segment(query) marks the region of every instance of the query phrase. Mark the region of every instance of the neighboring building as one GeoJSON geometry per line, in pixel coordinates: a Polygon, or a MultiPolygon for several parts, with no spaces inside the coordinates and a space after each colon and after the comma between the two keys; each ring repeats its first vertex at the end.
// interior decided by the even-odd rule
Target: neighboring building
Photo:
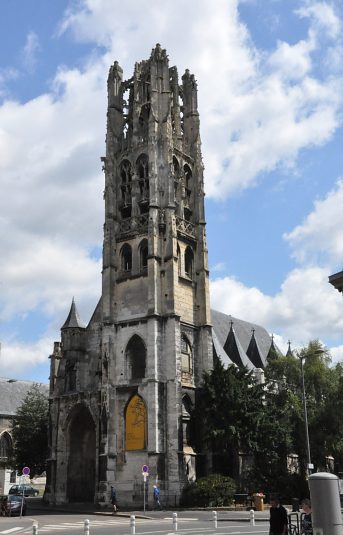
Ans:
{"type": "Polygon", "coordinates": [[[106,156],[102,158],[105,175],[105,214],[102,281],[102,296],[86,328],[79,319],[74,301],[61,331],[61,343],[56,342],[51,357],[50,392],[50,457],[46,497],[53,503],[84,501],[109,502],[110,484],[116,487],[119,503],[127,505],[142,504],[142,465],[148,465],[151,479],[160,483],[166,505],[177,505],[183,485],[207,471],[207,453],[194,450],[194,441],[189,427],[190,411],[195,404],[203,373],[213,367],[213,352],[226,363],[246,364],[249,368],[264,367],[272,342],[266,330],[213,311],[214,334],[212,338],[204,206],[203,172],[197,103],[197,86],[194,76],[186,70],[180,86],[176,67],[169,67],[166,52],[157,44],[148,60],[136,63],[133,77],[124,82],[122,70],[116,61],[110,70],[108,80],[108,98],[106,156]]]}
{"type": "Polygon", "coordinates": [[[343,293],[343,271],[342,271],[340,272],[339,272],[330,276],[329,277],[329,283],[333,285],[339,292],[343,293]]]}
{"type": "Polygon", "coordinates": [[[0,493],[7,493],[11,485],[19,482],[16,472],[10,467],[8,461],[11,455],[13,448],[13,443],[11,429],[13,420],[18,408],[22,403],[28,392],[34,383],[29,381],[25,381],[2,378],[0,378],[0,493]]]}

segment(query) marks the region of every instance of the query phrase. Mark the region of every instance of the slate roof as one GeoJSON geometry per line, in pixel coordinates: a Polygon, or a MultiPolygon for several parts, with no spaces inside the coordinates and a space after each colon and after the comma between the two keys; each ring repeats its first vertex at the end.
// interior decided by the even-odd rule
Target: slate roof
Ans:
{"type": "Polygon", "coordinates": [[[243,348],[233,326],[233,322],[230,322],[230,330],[228,335],[223,349],[233,362],[239,367],[244,366],[251,367],[250,364],[251,364],[248,358],[246,353],[243,348]]]}
{"type": "Polygon", "coordinates": [[[70,310],[70,311],[66,320],[62,327],[62,329],[67,328],[84,328],[85,326],[81,321],[77,310],[75,302],[73,297],[72,304],[70,310]]]}
{"type": "Polygon", "coordinates": [[[257,367],[264,368],[266,364],[266,360],[272,343],[272,338],[264,327],[245,321],[239,319],[212,309],[211,313],[214,336],[213,336],[216,341],[215,350],[218,356],[225,354],[224,359],[220,357],[226,367],[228,363],[234,363],[239,366],[246,365],[250,370],[257,367]]]}
{"type": "MultiPolygon", "coordinates": [[[[37,383],[30,381],[24,381],[5,378],[0,378],[0,416],[14,416],[19,406],[20,406],[28,391],[32,386],[32,385],[37,383]]],[[[48,385],[40,384],[40,387],[48,393],[48,385]]]]}

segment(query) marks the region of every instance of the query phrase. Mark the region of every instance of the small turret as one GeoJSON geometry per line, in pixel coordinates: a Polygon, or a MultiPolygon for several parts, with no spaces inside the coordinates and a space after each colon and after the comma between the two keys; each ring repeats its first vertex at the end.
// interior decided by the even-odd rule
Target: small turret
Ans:
{"type": "Polygon", "coordinates": [[[61,329],[70,328],[84,328],[85,326],[81,321],[77,310],[75,302],[73,297],[71,306],[70,311],[66,320],[61,329]]]}
{"type": "Polygon", "coordinates": [[[82,350],[84,346],[84,334],[86,329],[84,325],[81,321],[77,310],[75,302],[73,298],[69,314],[65,322],[61,328],[62,338],[62,343],[63,351],[76,350],[82,350]]]}

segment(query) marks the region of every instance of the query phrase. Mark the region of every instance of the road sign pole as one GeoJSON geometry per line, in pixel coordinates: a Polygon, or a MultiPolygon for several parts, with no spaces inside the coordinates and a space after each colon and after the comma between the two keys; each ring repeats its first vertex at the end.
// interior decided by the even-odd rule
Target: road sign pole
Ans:
{"type": "Polygon", "coordinates": [[[24,478],[30,474],[30,468],[26,466],[22,468],[22,474],[21,479],[23,488],[21,505],[20,516],[21,518],[22,516],[23,507],[24,501],[24,490],[25,492],[24,483],[24,478]]]}
{"type": "Polygon", "coordinates": [[[145,472],[143,472],[143,498],[144,512],[145,514],[146,508],[146,487],[147,473],[145,472]]]}
{"type": "Polygon", "coordinates": [[[149,469],[148,465],[143,465],[142,467],[143,485],[143,504],[144,512],[145,514],[146,506],[146,481],[149,474],[149,469]]]}

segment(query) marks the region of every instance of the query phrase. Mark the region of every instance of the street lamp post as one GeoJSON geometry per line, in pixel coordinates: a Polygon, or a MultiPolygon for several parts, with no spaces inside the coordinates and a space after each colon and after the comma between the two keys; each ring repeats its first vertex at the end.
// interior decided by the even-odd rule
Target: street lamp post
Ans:
{"type": "Polygon", "coordinates": [[[311,470],[313,469],[313,465],[311,462],[310,444],[309,440],[308,419],[307,414],[306,393],[305,389],[304,370],[303,360],[307,357],[303,356],[299,356],[301,367],[302,389],[303,409],[304,413],[305,431],[306,439],[307,461],[307,476],[311,475],[311,470]]]}

